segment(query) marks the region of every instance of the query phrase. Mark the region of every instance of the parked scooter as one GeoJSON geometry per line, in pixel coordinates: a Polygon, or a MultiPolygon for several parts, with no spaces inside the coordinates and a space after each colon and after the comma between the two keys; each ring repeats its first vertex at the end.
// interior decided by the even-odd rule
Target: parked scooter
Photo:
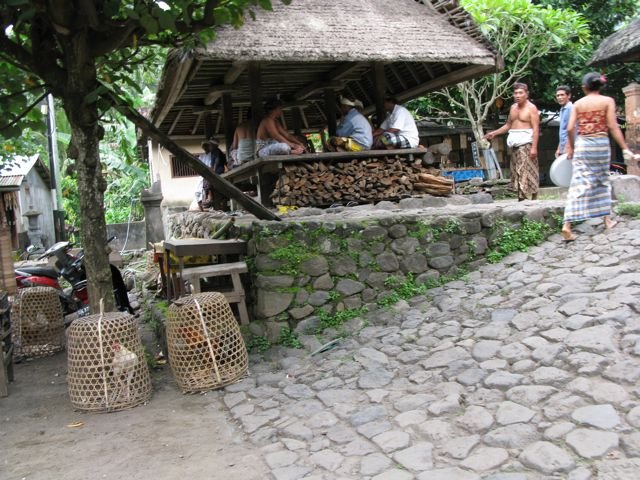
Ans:
{"type": "MultiPolygon", "coordinates": [[[[84,264],[84,251],[82,250],[75,256],[70,253],[73,245],[67,241],[56,243],[39,256],[38,260],[52,257],[56,257],[55,268],[48,266],[28,266],[15,269],[16,281],[19,289],[35,286],[46,286],[55,288],[59,293],[65,317],[73,313],[73,319],[90,314],[86,275],[84,264]],[[63,278],[72,286],[64,291],[59,282],[59,277],[63,278]]],[[[111,264],[113,290],[117,308],[121,311],[127,311],[133,314],[133,310],[129,303],[127,291],[121,274],[117,267],[111,264]]],[[[106,243],[110,242],[116,237],[112,237],[106,243]]]]}

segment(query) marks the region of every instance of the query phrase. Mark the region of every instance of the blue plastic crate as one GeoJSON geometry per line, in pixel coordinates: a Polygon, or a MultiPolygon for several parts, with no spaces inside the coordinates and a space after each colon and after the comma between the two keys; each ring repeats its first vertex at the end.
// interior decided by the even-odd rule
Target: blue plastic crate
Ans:
{"type": "Polygon", "coordinates": [[[468,180],[472,178],[479,178],[484,179],[484,173],[483,169],[466,169],[462,170],[443,171],[441,175],[448,177],[453,178],[455,182],[459,182],[468,180]]]}

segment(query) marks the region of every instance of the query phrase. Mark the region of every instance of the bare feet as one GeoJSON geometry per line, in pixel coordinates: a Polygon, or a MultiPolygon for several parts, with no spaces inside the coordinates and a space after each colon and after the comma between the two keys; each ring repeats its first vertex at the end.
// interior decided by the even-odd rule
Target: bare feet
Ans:
{"type": "Polygon", "coordinates": [[[563,239],[565,243],[571,242],[576,240],[577,237],[573,234],[571,230],[563,228],[561,232],[563,239]]]}
{"type": "Polygon", "coordinates": [[[609,230],[613,228],[617,225],[618,222],[611,219],[612,218],[606,217],[605,216],[604,223],[605,229],[609,230]]]}

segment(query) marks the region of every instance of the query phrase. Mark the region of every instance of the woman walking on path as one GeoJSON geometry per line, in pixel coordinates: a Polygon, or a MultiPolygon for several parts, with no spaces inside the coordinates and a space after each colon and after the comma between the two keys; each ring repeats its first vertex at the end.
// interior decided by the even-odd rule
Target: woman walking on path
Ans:
{"type": "Polygon", "coordinates": [[[563,238],[567,243],[576,239],[571,229],[572,222],[603,216],[605,229],[612,229],[617,223],[611,219],[611,188],[608,175],[610,164],[610,152],[609,133],[622,149],[626,161],[633,159],[633,154],[628,148],[622,133],[617,123],[615,101],[611,98],[600,94],[600,90],[606,83],[606,78],[597,72],[590,72],[583,77],[582,86],[585,96],[574,104],[568,124],[568,144],[566,148],[567,158],[573,162],[573,172],[566,203],[562,233],[563,238]],[[574,136],[576,127],[578,137],[574,136]]]}

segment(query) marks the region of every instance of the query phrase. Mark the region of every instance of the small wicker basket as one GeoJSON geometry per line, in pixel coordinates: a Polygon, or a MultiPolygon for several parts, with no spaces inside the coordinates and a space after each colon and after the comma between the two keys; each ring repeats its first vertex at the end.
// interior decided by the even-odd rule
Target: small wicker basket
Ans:
{"type": "Polygon", "coordinates": [[[18,357],[32,358],[46,356],[63,350],[65,341],[64,319],[61,301],[57,290],[51,287],[36,286],[19,290],[12,307],[11,315],[13,332],[13,342],[15,346],[14,354],[18,357]]]}

